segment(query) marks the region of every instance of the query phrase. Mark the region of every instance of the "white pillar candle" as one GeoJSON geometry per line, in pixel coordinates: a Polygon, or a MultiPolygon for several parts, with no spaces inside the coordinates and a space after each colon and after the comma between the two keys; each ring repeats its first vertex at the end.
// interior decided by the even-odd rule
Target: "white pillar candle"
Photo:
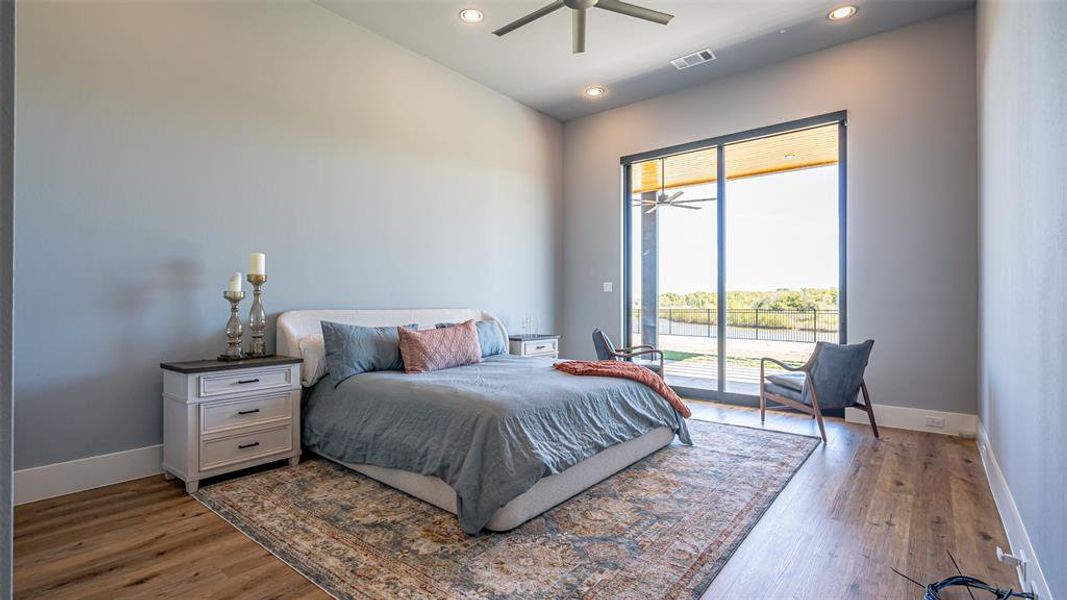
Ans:
{"type": "Polygon", "coordinates": [[[233,292],[238,292],[242,291],[242,276],[240,272],[237,272],[229,277],[228,286],[228,291],[233,292]]]}
{"type": "Polygon", "coordinates": [[[254,275],[265,275],[265,253],[251,253],[249,256],[249,264],[248,273],[254,275]]]}

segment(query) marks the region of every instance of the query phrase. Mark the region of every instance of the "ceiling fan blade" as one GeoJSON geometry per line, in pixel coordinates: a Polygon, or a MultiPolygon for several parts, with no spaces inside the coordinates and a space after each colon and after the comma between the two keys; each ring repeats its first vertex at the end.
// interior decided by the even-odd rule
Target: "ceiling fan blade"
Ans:
{"type": "Polygon", "coordinates": [[[658,209],[660,205],[658,204],[654,204],[649,210],[645,211],[645,214],[650,214],[654,212],[658,209]]]}
{"type": "Polygon", "coordinates": [[[677,208],[689,209],[694,210],[701,210],[701,207],[692,206],[684,204],[673,204],[670,206],[677,208]]]}
{"type": "Polygon", "coordinates": [[[502,36],[546,15],[565,6],[563,0],[557,0],[549,4],[510,23],[492,32],[498,36],[502,36]]]}
{"type": "Polygon", "coordinates": [[[680,200],[673,203],[675,205],[679,205],[697,203],[712,202],[716,200],[713,198],[706,198],[702,199],[698,199],[680,200]]]}
{"type": "Polygon", "coordinates": [[[572,10],[572,48],[573,54],[585,53],[586,29],[586,17],[587,9],[582,8],[572,10]]]}
{"type": "Polygon", "coordinates": [[[642,19],[665,25],[673,18],[673,15],[635,5],[619,0],[598,0],[595,7],[625,15],[642,19]]]}
{"type": "Polygon", "coordinates": [[[667,203],[672,203],[679,197],[684,194],[684,191],[680,190],[679,190],[670,195],[667,199],[667,203]]]}

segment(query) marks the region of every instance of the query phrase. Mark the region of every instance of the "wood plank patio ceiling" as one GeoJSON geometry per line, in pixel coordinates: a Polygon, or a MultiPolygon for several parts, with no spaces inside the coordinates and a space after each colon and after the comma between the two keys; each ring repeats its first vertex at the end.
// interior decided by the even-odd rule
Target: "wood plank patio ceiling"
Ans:
{"type": "MultiPolygon", "coordinates": [[[[834,164],[838,163],[838,125],[835,124],[726,145],[726,180],[731,180],[834,164]]],[[[717,153],[715,147],[702,150],[633,164],[633,193],[638,193],[717,182],[717,153]]]]}

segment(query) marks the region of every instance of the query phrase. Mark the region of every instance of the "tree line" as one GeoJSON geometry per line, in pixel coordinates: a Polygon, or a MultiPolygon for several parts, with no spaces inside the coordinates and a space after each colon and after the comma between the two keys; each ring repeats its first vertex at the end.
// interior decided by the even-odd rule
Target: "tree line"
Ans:
{"type": "MultiPolygon", "coordinates": [[[[729,291],[726,295],[726,309],[744,310],[749,309],[791,311],[838,310],[839,290],[835,288],[803,288],[801,289],[782,289],[771,291],[729,291]]],[[[685,294],[667,292],[659,295],[659,309],[675,308],[718,309],[718,294],[714,292],[698,291],[685,294]]],[[[639,299],[634,306],[639,309],[639,299]]]]}

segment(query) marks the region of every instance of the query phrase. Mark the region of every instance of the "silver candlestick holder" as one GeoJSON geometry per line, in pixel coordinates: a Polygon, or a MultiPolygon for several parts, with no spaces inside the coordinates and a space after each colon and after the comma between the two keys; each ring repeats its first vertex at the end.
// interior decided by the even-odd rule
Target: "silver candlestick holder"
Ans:
{"type": "Polygon", "coordinates": [[[251,345],[248,354],[253,357],[263,357],[268,356],[264,339],[264,334],[266,327],[266,315],[261,301],[262,287],[268,277],[264,274],[255,274],[249,273],[246,280],[253,285],[253,302],[250,309],[249,318],[249,326],[251,333],[251,345]]]}
{"type": "Polygon", "coordinates": [[[248,357],[241,349],[241,338],[243,331],[242,323],[238,315],[239,305],[245,296],[245,291],[233,291],[227,290],[222,293],[225,299],[230,302],[231,308],[231,313],[226,326],[227,346],[226,352],[218,357],[219,360],[241,360],[248,357]]]}

